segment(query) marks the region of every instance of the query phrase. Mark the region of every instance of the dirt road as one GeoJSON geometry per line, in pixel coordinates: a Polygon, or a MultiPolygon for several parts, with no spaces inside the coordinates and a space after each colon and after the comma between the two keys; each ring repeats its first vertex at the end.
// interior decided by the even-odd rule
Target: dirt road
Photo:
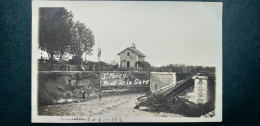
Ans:
{"type": "Polygon", "coordinates": [[[111,116],[118,117],[116,116],[125,117],[134,117],[138,116],[151,117],[156,117],[160,116],[161,113],[157,112],[151,112],[134,109],[135,104],[137,100],[135,99],[138,97],[143,95],[145,94],[122,94],[124,95],[119,95],[106,97],[102,97],[102,100],[96,99],[79,103],[75,103],[60,105],[40,106],[39,109],[39,114],[42,115],[64,116],[111,116]]]}

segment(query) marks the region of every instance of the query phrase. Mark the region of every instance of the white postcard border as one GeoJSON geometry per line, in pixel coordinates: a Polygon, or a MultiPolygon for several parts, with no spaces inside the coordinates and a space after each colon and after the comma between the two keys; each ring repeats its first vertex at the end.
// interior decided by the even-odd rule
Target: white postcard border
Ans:
{"type": "MultiPolygon", "coordinates": [[[[221,59],[218,59],[218,66],[216,66],[216,101],[215,116],[211,118],[199,117],[198,118],[194,117],[180,117],[182,118],[176,117],[146,117],[148,118],[142,117],[97,117],[75,116],[39,116],[37,112],[38,85],[37,78],[38,72],[37,61],[37,57],[35,53],[33,53],[37,51],[38,34],[39,10],[40,7],[63,7],[63,5],[72,2],[112,2],[110,1],[32,1],[32,62],[31,60],[32,66],[31,72],[32,76],[31,85],[32,89],[31,91],[32,95],[31,106],[31,122],[34,123],[88,123],[111,122],[221,122],[222,120],[222,64],[222,51],[221,54],[221,59]]],[[[222,9],[222,2],[210,2],[211,4],[215,4],[222,9]]],[[[206,2],[193,2],[198,4],[206,2]]],[[[222,49],[222,42],[221,44],[221,51],[222,49]]],[[[159,1],[152,1],[155,2],[161,2],[159,1]]],[[[147,2],[146,0],[141,2],[147,2]]],[[[173,2],[172,0],[167,2],[173,2]]],[[[184,3],[190,3],[189,1],[184,3]]],[[[119,0],[115,2],[120,2],[119,0]]],[[[163,2],[166,3],[166,1],[163,2]]],[[[134,2],[136,1],[131,1],[134,2]]]]}

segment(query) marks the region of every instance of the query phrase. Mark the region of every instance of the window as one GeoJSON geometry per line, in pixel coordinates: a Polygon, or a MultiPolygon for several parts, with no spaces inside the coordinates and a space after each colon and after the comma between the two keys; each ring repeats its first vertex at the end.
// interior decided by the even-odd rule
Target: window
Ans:
{"type": "Polygon", "coordinates": [[[130,56],[130,52],[127,52],[127,56],[130,56]]]}

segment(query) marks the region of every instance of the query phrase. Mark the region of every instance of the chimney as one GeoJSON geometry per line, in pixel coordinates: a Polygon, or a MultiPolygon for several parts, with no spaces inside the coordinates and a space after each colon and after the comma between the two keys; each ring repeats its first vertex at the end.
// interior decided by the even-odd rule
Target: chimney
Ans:
{"type": "Polygon", "coordinates": [[[136,48],[134,43],[133,42],[130,48],[134,48],[135,49],[136,48]]]}

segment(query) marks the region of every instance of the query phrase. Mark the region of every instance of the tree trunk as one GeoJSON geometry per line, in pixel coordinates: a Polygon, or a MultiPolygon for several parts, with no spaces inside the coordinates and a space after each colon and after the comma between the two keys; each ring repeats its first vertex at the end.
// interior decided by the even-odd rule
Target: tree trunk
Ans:
{"type": "Polygon", "coordinates": [[[53,63],[54,59],[54,53],[50,53],[51,57],[51,63],[53,63]]]}
{"type": "Polygon", "coordinates": [[[60,59],[61,63],[63,60],[62,58],[63,54],[64,53],[60,53],[60,59]]]}
{"type": "Polygon", "coordinates": [[[85,64],[87,62],[86,55],[86,51],[85,54],[85,64]]]}

